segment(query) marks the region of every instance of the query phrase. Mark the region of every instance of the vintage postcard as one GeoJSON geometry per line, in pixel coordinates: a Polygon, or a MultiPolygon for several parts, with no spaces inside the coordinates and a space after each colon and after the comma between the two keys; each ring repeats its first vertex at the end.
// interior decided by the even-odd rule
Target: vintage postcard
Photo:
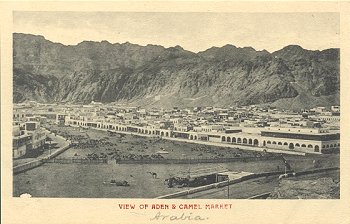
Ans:
{"type": "Polygon", "coordinates": [[[349,135],[348,100],[349,74],[349,39],[350,5],[346,2],[168,2],[2,2],[1,7],[1,145],[3,223],[258,223],[350,223],[349,184],[349,152],[346,140],[349,135]]]}

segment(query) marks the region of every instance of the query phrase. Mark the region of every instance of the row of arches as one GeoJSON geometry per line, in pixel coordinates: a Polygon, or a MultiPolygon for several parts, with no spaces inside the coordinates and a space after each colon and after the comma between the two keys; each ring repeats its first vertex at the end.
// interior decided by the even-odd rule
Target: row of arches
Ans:
{"type": "Polygon", "coordinates": [[[239,138],[233,137],[232,138],[230,137],[222,136],[222,142],[234,143],[239,144],[243,144],[257,146],[259,145],[259,140],[257,139],[246,138],[242,138],[238,137],[239,138]]]}
{"type": "Polygon", "coordinates": [[[323,145],[322,148],[333,148],[340,147],[340,143],[336,144],[336,143],[332,144],[323,145]]]}
{"type": "Polygon", "coordinates": [[[115,127],[115,130],[123,131],[127,131],[127,128],[125,127],[115,127]]]}
{"type": "Polygon", "coordinates": [[[138,129],[138,133],[147,134],[153,134],[154,136],[155,132],[153,129],[153,131],[149,130],[142,129],[138,129]]]}
{"type": "Polygon", "coordinates": [[[270,145],[283,146],[290,148],[288,149],[303,148],[314,149],[315,152],[319,152],[320,148],[320,146],[318,145],[307,144],[293,143],[283,142],[277,141],[273,141],[267,140],[269,141],[264,141],[264,146],[272,146],[270,145]]]}
{"type": "Polygon", "coordinates": [[[329,117],[325,118],[319,118],[320,120],[331,121],[340,121],[340,117],[329,117]]]}
{"type": "Polygon", "coordinates": [[[159,135],[167,137],[169,137],[169,132],[159,131],[152,130],[142,129],[138,129],[138,133],[144,134],[155,135],[159,135]]]}
{"type": "Polygon", "coordinates": [[[161,136],[169,137],[169,133],[168,132],[164,132],[162,131],[160,132],[161,136]]]}
{"type": "Polygon", "coordinates": [[[88,125],[84,122],[73,122],[73,125],[86,126],[88,125]]]}
{"type": "Polygon", "coordinates": [[[190,140],[197,140],[197,136],[195,135],[190,135],[190,140]]]}
{"type": "MultiPolygon", "coordinates": [[[[146,129],[138,128],[134,128],[134,130],[129,130],[128,127],[109,125],[100,124],[96,126],[99,128],[108,129],[112,130],[121,131],[128,131],[135,132],[143,134],[155,135],[159,135],[167,137],[170,137],[170,135],[169,131],[150,130],[146,129]]],[[[77,124],[80,125],[80,123],[77,124]]]]}
{"type": "Polygon", "coordinates": [[[116,126],[109,125],[107,126],[108,125],[103,125],[103,128],[108,129],[110,129],[120,131],[127,131],[127,128],[126,127],[116,126]]]}

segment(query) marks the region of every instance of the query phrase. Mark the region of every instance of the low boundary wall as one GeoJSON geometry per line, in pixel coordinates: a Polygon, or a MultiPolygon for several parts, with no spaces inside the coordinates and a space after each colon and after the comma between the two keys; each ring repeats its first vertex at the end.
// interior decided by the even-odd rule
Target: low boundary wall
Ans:
{"type": "Polygon", "coordinates": [[[247,198],[249,199],[265,199],[269,197],[271,193],[272,192],[268,192],[264,193],[247,198]]]}
{"type": "Polygon", "coordinates": [[[153,159],[131,160],[117,160],[116,163],[121,164],[188,164],[209,163],[218,163],[239,162],[243,162],[260,161],[275,160],[282,159],[278,156],[262,156],[260,157],[244,157],[222,158],[214,158],[192,159],[153,159]]]}
{"type": "Polygon", "coordinates": [[[108,160],[106,159],[96,159],[78,158],[53,158],[51,159],[46,159],[48,160],[43,159],[44,162],[49,163],[69,164],[75,163],[78,164],[107,164],[108,162],[108,160]]]}

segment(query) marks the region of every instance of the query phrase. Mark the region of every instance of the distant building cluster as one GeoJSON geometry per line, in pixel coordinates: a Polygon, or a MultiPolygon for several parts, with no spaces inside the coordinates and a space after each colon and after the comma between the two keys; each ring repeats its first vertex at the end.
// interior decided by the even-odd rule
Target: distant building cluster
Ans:
{"type": "Polygon", "coordinates": [[[49,123],[53,122],[62,126],[66,125],[87,128],[103,129],[112,132],[126,132],[145,135],[172,138],[179,138],[196,141],[205,141],[236,145],[240,145],[278,150],[290,150],[309,153],[326,153],[340,150],[340,135],[339,131],[340,121],[340,106],[334,106],[330,108],[320,107],[296,112],[280,110],[270,107],[260,107],[254,106],[222,108],[210,107],[198,107],[181,109],[176,107],[169,109],[148,109],[112,104],[93,103],[89,105],[67,105],[37,104],[32,102],[31,104],[16,105],[14,112],[14,120],[35,116],[43,119],[49,123]]]}

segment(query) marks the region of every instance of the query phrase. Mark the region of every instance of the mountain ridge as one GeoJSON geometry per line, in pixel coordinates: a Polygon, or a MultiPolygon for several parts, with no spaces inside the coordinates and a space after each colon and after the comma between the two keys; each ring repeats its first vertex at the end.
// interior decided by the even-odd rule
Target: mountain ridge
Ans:
{"type": "MultiPolygon", "coordinates": [[[[305,88],[311,97],[328,98],[323,103],[327,106],[339,104],[339,53],[339,49],[329,49],[313,51],[304,49],[300,46],[290,45],[272,53],[265,50],[257,51],[251,47],[238,48],[231,44],[220,47],[213,47],[201,52],[196,53],[185,50],[180,46],[166,48],[160,45],[149,44],[144,46],[127,43],[120,44],[116,43],[112,44],[107,41],[96,42],[92,41],[84,41],[76,45],[65,45],[47,40],[42,36],[13,33],[13,46],[14,102],[22,102],[26,100],[36,100],[40,102],[58,102],[89,103],[93,100],[104,102],[124,102],[137,105],[178,106],[236,105],[265,104],[296,97],[300,94],[292,84],[294,82],[305,88]]],[[[310,101],[310,107],[315,105],[310,101]]]]}

